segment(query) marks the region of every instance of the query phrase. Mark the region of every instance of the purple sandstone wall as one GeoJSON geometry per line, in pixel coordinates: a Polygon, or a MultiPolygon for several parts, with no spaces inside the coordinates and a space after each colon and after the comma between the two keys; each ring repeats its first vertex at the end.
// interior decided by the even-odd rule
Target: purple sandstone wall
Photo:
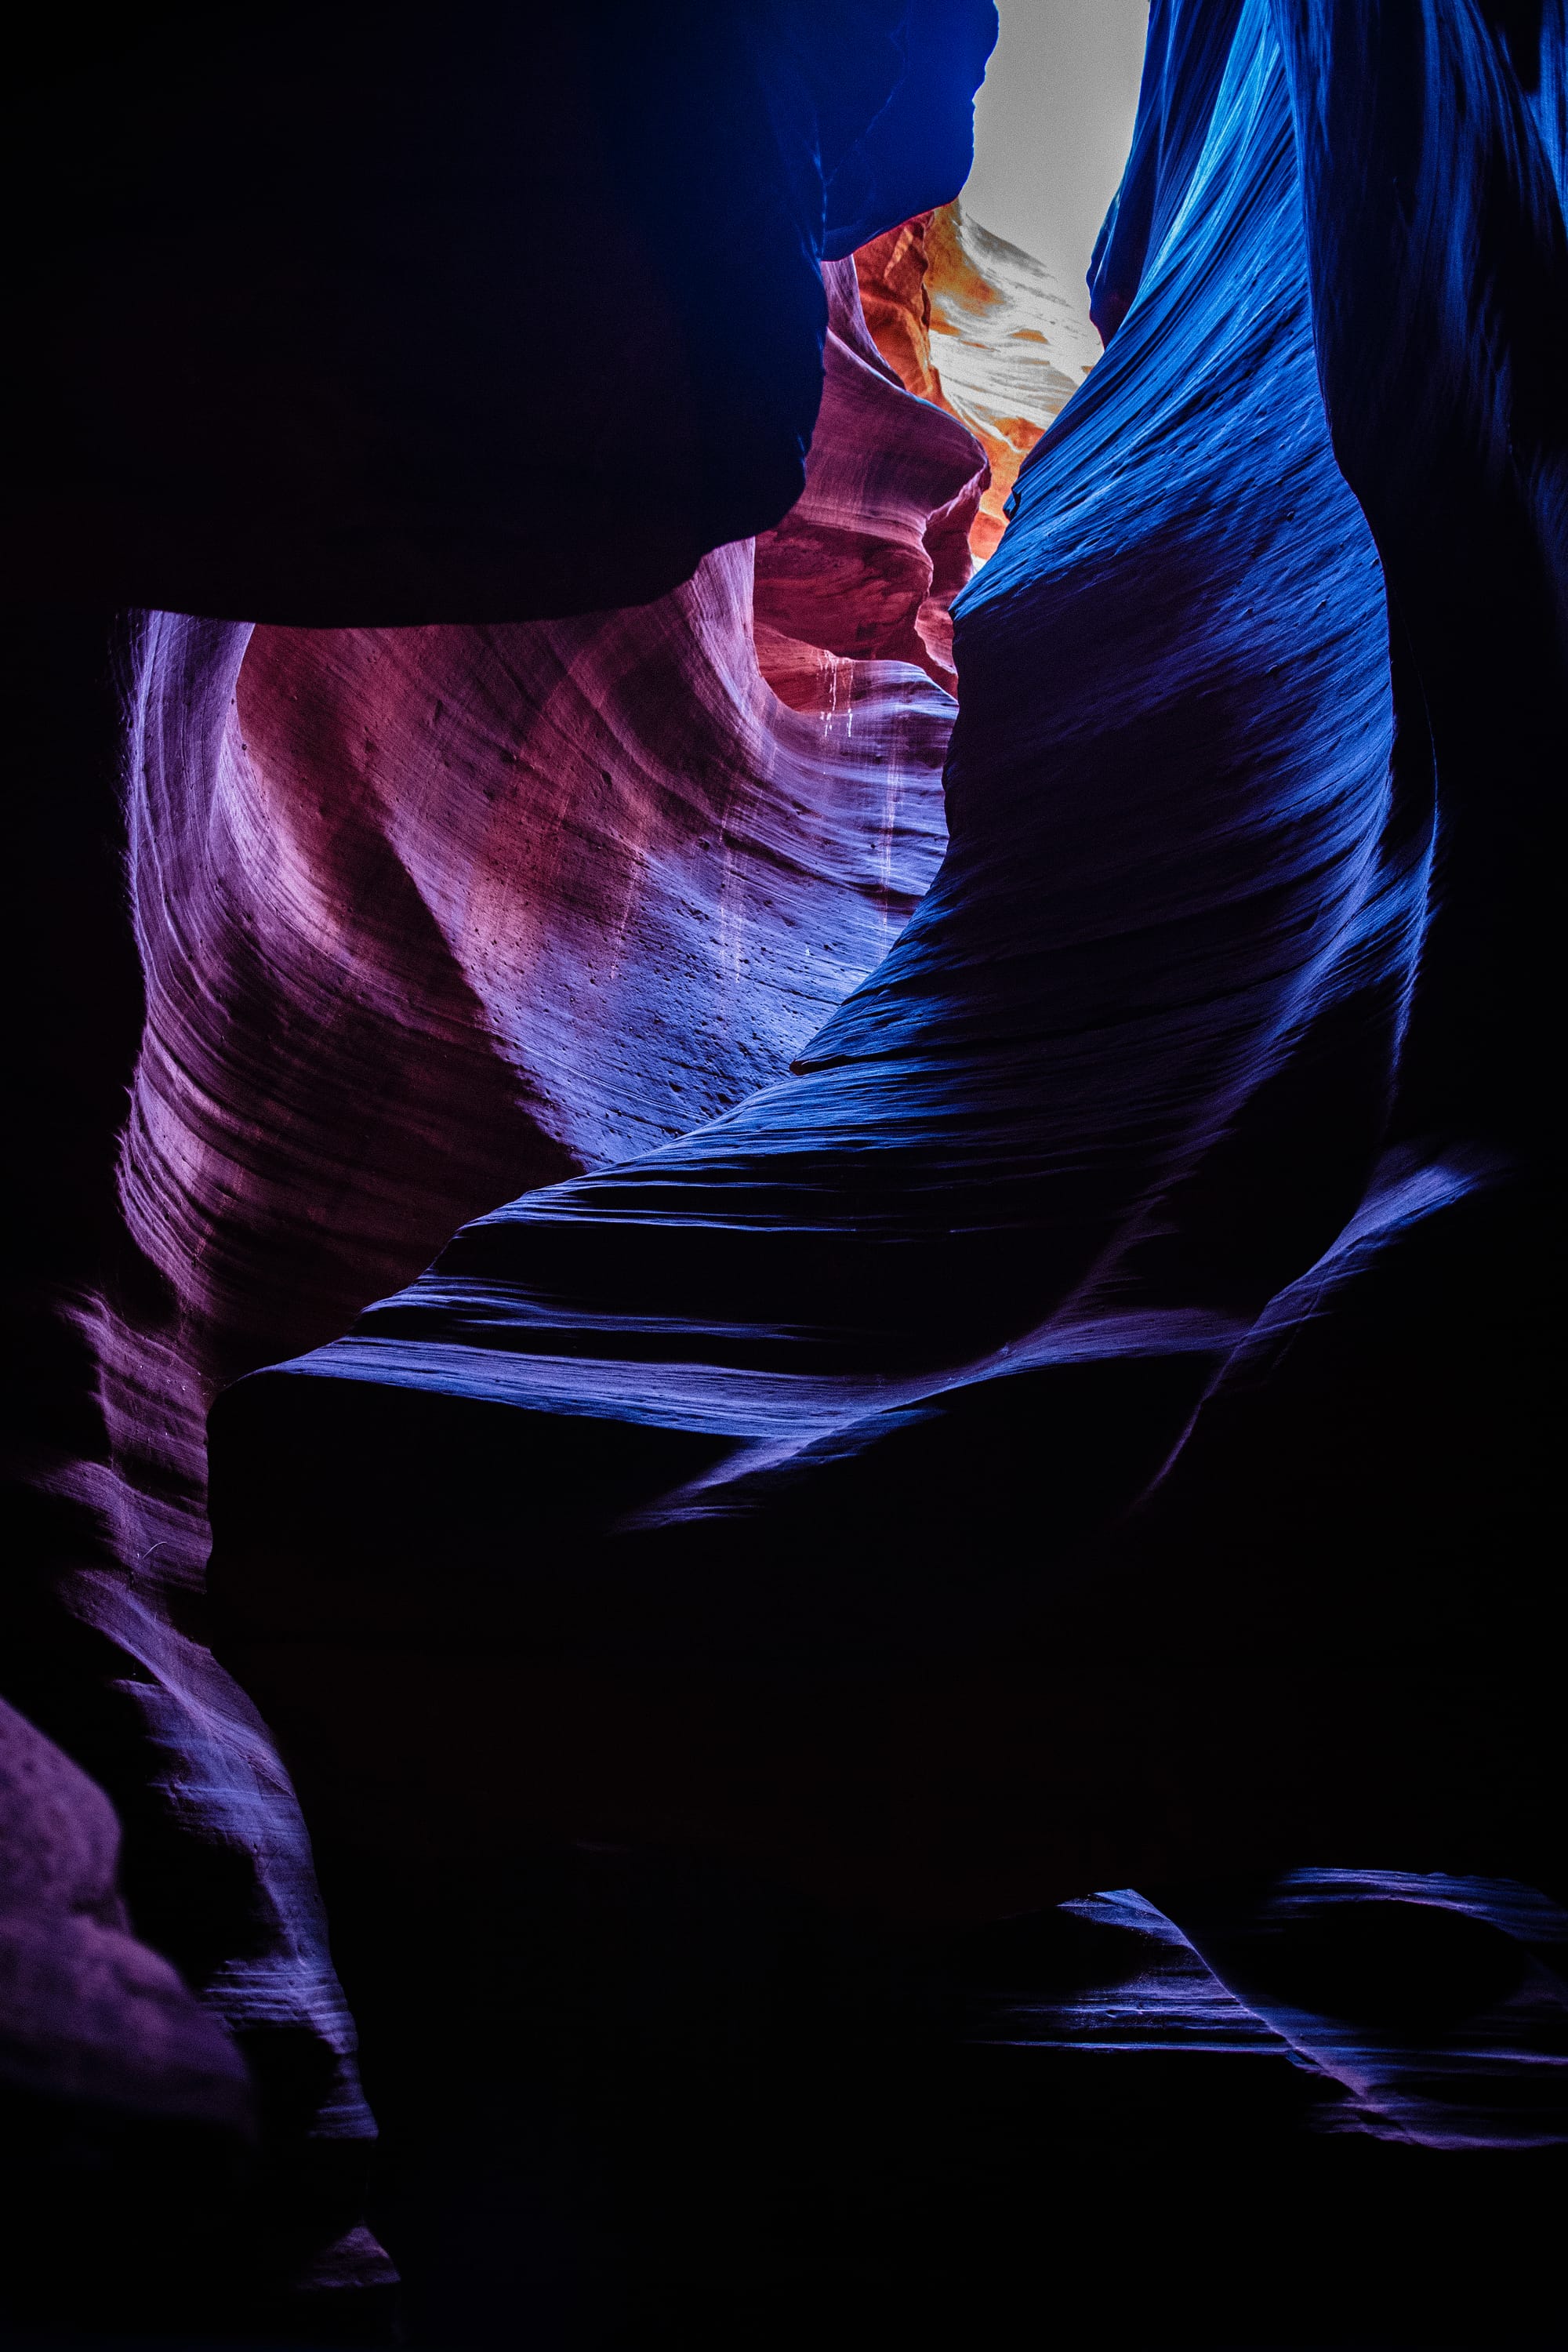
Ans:
{"type": "Polygon", "coordinates": [[[268,1728],[211,1654],[205,1610],[205,1411],[224,1381],[338,1332],[368,1300],[418,1272],[457,1223],[518,1191],[656,1143],[772,1079],[893,939],[941,856],[940,770],[952,718],[943,629],[985,468],[967,433],[902,392],[866,337],[850,261],[820,259],[846,203],[879,227],[954,190],[967,169],[970,97],[994,27],[991,7],[868,4],[776,18],[699,7],[659,29],[628,8],[574,28],[476,7],[437,26],[396,16],[216,27],[168,10],[87,50],[31,32],[32,110],[11,151],[38,233],[26,256],[30,464],[14,478],[14,537],[37,599],[12,634],[21,835],[6,944],[31,1018],[13,1038],[13,1087],[34,1150],[10,1166],[13,1229],[28,1239],[9,1301],[7,1691],[101,1780],[121,1811],[132,1914],[242,2043],[260,2092],[277,2216],[263,2286],[378,2284],[387,2265],[356,2224],[373,2125],[354,2074],[354,2030],[331,1969],[306,1829],[268,1728]],[[856,144],[899,86],[896,109],[864,157],[856,144]]]}

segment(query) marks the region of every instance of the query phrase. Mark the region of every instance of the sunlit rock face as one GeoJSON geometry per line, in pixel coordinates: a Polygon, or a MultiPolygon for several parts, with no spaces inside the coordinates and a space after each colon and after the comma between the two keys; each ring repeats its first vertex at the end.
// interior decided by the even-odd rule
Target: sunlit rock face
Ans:
{"type": "Polygon", "coordinates": [[[1005,525],[1005,504],[1024,458],[1081,383],[1101,349],[1079,306],[1071,302],[1041,263],[969,218],[960,199],[873,238],[855,257],[867,319],[883,357],[910,391],[957,416],[982,443],[991,475],[969,534],[973,554],[982,562],[993,552],[1005,525]]]}
{"type": "MultiPolygon", "coordinates": [[[[1506,380],[1458,331],[1439,423],[1400,460],[1394,401],[1380,408],[1389,467],[1363,512],[1335,457],[1363,416],[1324,410],[1344,357],[1323,312],[1339,205],[1353,199],[1310,110],[1356,109],[1364,64],[1328,7],[1284,51],[1263,0],[1219,10],[1156,6],[1137,145],[1099,278],[1110,347],[1020,473],[1010,530],[956,610],[963,706],[947,764],[948,856],[898,944],[773,1084],[701,1129],[493,1212],[334,1344],[237,1385],[213,1414],[216,1584],[233,1660],[289,1734],[322,1833],[374,1849],[448,1853],[457,1818],[472,1839],[637,1835],[761,1855],[839,1898],[946,1916],[1025,1907],[1078,1891],[1372,1851],[1420,1867],[1531,1869],[1550,1851],[1556,1769],[1531,1675],[1549,1612],[1525,1529],[1542,1497],[1529,1382],[1542,1165],[1479,1090],[1412,1075],[1467,1068],[1460,1038],[1427,1013],[1434,834],[1447,825],[1442,711],[1474,728],[1489,689],[1458,663],[1433,688],[1436,765],[1422,754],[1369,512],[1401,563],[1437,489],[1525,550],[1521,625],[1539,652],[1561,623],[1545,530],[1567,412],[1531,322],[1554,308],[1563,241],[1518,58],[1501,34],[1426,16],[1437,82],[1380,49],[1353,188],[1389,186],[1388,156],[1436,157],[1450,96],[1476,124],[1468,252],[1509,251],[1486,316],[1528,356],[1506,380]],[[1512,383],[1523,489],[1490,489],[1512,383]]],[[[1368,255],[1361,363],[1381,387],[1415,360],[1410,316],[1444,321],[1454,281],[1392,231],[1368,255]]],[[[1556,654],[1526,669],[1531,711],[1562,708],[1556,654]]],[[[1419,678],[1441,641],[1413,633],[1419,678]]]]}

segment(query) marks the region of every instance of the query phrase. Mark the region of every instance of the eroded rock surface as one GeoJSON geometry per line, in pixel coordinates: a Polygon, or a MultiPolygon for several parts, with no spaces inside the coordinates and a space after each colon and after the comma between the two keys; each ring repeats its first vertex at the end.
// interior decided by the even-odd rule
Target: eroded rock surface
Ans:
{"type": "MultiPolygon", "coordinates": [[[[971,574],[970,535],[989,478],[973,434],[928,401],[918,385],[904,386],[870,340],[858,295],[857,258],[826,266],[829,314],[824,398],[804,494],[784,522],[758,541],[755,611],[762,628],[840,656],[895,658],[917,663],[946,688],[952,689],[951,604],[971,574]]],[[[763,644],[763,668],[789,700],[799,667],[763,644]]]]}
{"type": "MultiPolygon", "coordinates": [[[[373,2127],[354,2074],[354,2032],[331,1969],[305,1828],[268,1729],[206,1647],[205,1412],[225,1381],[339,1331],[370,1298],[418,1273],[458,1223],[518,1191],[646,1150],[779,1078],[826,1015],[883,956],[934,873],[944,840],[940,777],[954,710],[918,629],[936,605],[931,541],[948,596],[968,568],[963,531],[984,467],[972,437],[895,384],[865,339],[849,263],[834,264],[833,379],[811,465],[828,480],[809,513],[847,552],[827,599],[791,583],[789,552],[743,542],[705,555],[690,582],[643,608],[511,625],[327,631],[142,615],[127,655],[127,795],[134,964],[146,1004],[123,1129],[85,1218],[39,1197],[30,1224],[61,1212],[75,1278],[63,1300],[44,1249],[22,1359],[47,1366],[12,1417],[14,1496],[27,1526],[30,1563],[16,1590],[13,1685],[93,1767],[128,1811],[130,1884],[139,1919],[240,2033],[295,2134],[306,2208],[353,2209],[373,2127]],[[753,577],[759,569],[774,622],[755,629],[753,577]]],[[[106,1026],[100,1105],[105,1146],[125,1115],[106,1026]]],[[[98,950],[116,952],[114,853],[104,851],[98,950]]],[[[47,940],[35,967],[82,974],[80,940],[47,940]]],[[[41,869],[68,887],[76,843],[63,824],[41,869]]],[[[337,2269],[380,2283],[376,2250],[350,2247],[337,2269]]]]}
{"type": "Polygon", "coordinates": [[[1042,263],[970,219],[959,199],[871,239],[855,257],[868,323],[882,355],[910,390],[956,415],[980,441],[990,466],[990,478],[970,531],[972,552],[981,562],[993,552],[1005,527],[1007,501],[1023,459],[1080,384],[1101,351],[1082,305],[1072,303],[1042,263]]]}
{"type": "Polygon", "coordinates": [[[0,2285],[0,2322],[61,2323],[85,2315],[111,2325],[133,2325],[141,2294],[174,2254],[185,2273],[201,2270],[206,2240],[234,2228],[237,2191],[256,2126],[249,2079],[239,2049],[168,1963],[134,1936],[118,1880],[120,1828],[103,1792],[15,1710],[0,1704],[0,2187],[6,2210],[6,2260],[0,2285]]]}
{"type": "MultiPolygon", "coordinates": [[[[899,119],[876,114],[889,25],[868,5],[829,28],[816,68],[745,87],[780,93],[780,152],[837,90],[766,270],[750,216],[710,201],[753,110],[682,178],[651,130],[684,69],[651,58],[626,171],[675,173],[689,286],[647,276],[613,189],[552,257],[659,380],[647,478],[626,459],[624,375],[554,383],[528,415],[563,427],[525,480],[501,436],[459,466],[444,521],[331,505],[353,465],[275,505],[263,398],[295,400],[285,337],[274,377],[161,411],[158,351],[216,348],[186,332],[217,283],[149,214],[124,283],[159,290],[115,342],[116,426],[149,436],[131,507],[73,540],[52,508],[37,525],[80,591],[230,607],[237,548],[261,625],[152,614],[132,646],[132,943],[121,922],[111,761],[92,741],[102,656],[22,631],[20,1372],[13,1686],[116,1794],[137,1924],[242,2036],[295,2170],[283,2227],[300,2281],[373,2284],[385,2260],[356,2222],[369,2126],[301,1818],[270,1729],[208,1648],[202,1414],[216,1416],[223,1644],[302,1772],[311,1828],[341,1874],[474,1887],[541,1842],[622,1840],[755,1859],[845,1908],[980,1919],[1126,1882],[1328,1856],[1416,1871],[1546,1869],[1560,1759],[1549,1738],[1558,1646],[1535,1532],[1550,1437],[1535,1370],[1552,1208],[1539,1073],[1555,1030],[1544,808],[1561,751],[1563,316],[1561,13],[1219,8],[1158,0],[1139,133],[1095,271],[1108,354],[997,506],[1037,411],[1018,386],[1013,263],[898,176],[899,119]],[[959,608],[964,711],[946,772],[952,845],[894,951],[939,856],[938,777],[967,534],[995,550],[959,608]],[[247,509],[182,538],[178,503],[135,507],[165,459],[247,509]],[[935,219],[954,288],[944,361],[917,271],[935,219]],[[476,514],[515,500],[500,547],[451,554],[476,514]],[[436,614],[454,626],[308,629],[296,623],[436,614]],[[681,353],[703,387],[701,460],[692,474],[681,353]],[[989,513],[980,455],[942,393],[990,436],[989,513]]],[[[1303,2006],[1366,2115],[1440,2139],[1431,2086],[1354,2021],[1338,2028],[1334,1952],[1310,1949],[1283,1994],[1220,1895],[1170,1900],[1214,1964],[1199,2021],[1223,2037],[1251,1983],[1272,2071],[1303,2006]]],[[[1557,1994],[1481,2017],[1501,2077],[1539,2057],[1557,1994]]],[[[1385,1900],[1432,1906],[1431,1880],[1345,1870],[1290,1912],[1385,1900]]],[[[1466,1897],[1481,1924],[1555,1968],[1560,1915],[1466,1897]]],[[[989,10],[901,12],[927,62],[975,47],[989,10]]],[[[930,87],[944,185],[954,130],[946,67],[930,87]]],[[[447,1952],[445,2015],[465,2015],[468,1956],[447,1952]]],[[[507,364],[475,383],[516,431],[507,364]]],[[[444,405],[436,473],[473,423],[444,405]]],[[[517,1947],[496,1961],[497,2016],[512,2004],[517,1947]]]]}
{"type": "MultiPolygon", "coordinates": [[[[1341,468],[1321,389],[1337,348],[1312,299],[1326,165],[1303,153],[1298,55],[1259,0],[1155,12],[1140,136],[1100,278],[1115,329],[1107,354],[1021,472],[1013,526],[957,609],[963,707],[946,771],[951,849],[894,951],[797,1057],[795,1076],[674,1143],[524,1197],[463,1230],[426,1275],[329,1347],[231,1390],[214,1415],[218,1580],[243,1670],[294,1731],[321,1821],[353,1841],[437,1838],[461,1789],[488,1791],[487,1836],[638,1834],[760,1853],[837,1897],[941,1912],[1020,1907],[1086,1886],[1398,1851],[1413,1866],[1538,1868],[1554,1833],[1538,1642],[1548,1607],[1524,1532],[1541,1498],[1527,1376],[1541,1237],[1542,1160],[1477,1093],[1433,1104],[1409,1057],[1429,986],[1434,829],[1447,788],[1414,744],[1376,539],[1341,468]],[[397,1727],[437,1723],[440,1787],[397,1727]]],[[[1515,378],[1524,482],[1556,482],[1565,404],[1546,402],[1533,320],[1556,306],[1562,237],[1516,60],[1501,33],[1432,27],[1433,53],[1516,195],[1476,165],[1477,251],[1500,202],[1517,272],[1488,317],[1531,355],[1515,378]]],[[[1359,135],[1436,153],[1436,101],[1402,52],[1359,135]]],[[[1517,571],[1535,697],[1561,708],[1553,577],[1540,552],[1517,571]]],[[[1443,299],[1424,247],[1383,241],[1381,317],[1443,299]]],[[[1439,431],[1367,508],[1396,539],[1447,446],[1439,431]]],[[[1359,104],[1327,9],[1305,49],[1332,104],[1359,104]]],[[[1440,689],[1474,719],[1489,690],[1455,661],[1440,689]]],[[[1452,361],[1457,433],[1474,352],[1452,361]]]]}

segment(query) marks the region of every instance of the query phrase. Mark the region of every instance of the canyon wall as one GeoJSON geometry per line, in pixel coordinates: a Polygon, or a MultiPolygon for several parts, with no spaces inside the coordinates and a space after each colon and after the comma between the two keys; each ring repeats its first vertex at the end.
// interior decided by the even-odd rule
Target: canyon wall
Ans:
{"type": "MultiPolygon", "coordinates": [[[[760,1858],[834,1900],[931,1916],[1026,1908],[1085,1887],[1284,1866],[1306,1854],[1401,1852],[1414,1867],[1546,1867],[1555,1783],[1536,1667],[1552,1607],[1523,1531],[1542,1500],[1526,1360],[1539,1339],[1540,1160],[1475,1100],[1416,1118],[1409,1089],[1447,900],[1432,885],[1450,802],[1412,733],[1406,660],[1372,526],[1341,469],[1333,333],[1313,303],[1319,166],[1303,161],[1297,34],[1247,0],[1231,8],[1157,8],[1138,143],[1098,277],[1110,348],[1020,472],[1011,529],[955,610],[963,705],[947,764],[948,856],[899,943],[773,1085],[691,1134],[492,1211],[338,1341],[228,1390],[213,1415],[216,1585],[230,1656],[288,1736],[323,1836],[363,1851],[446,1852],[459,1808],[476,1842],[626,1836],[760,1858]]],[[[1561,236],[1513,51],[1478,18],[1459,38],[1427,24],[1438,90],[1461,90],[1525,193],[1498,331],[1530,340],[1554,303],[1561,236]]],[[[1562,415],[1521,358],[1516,423],[1535,516],[1552,509],[1562,415]]],[[[1424,142],[1437,100],[1405,58],[1359,135],[1424,142]]],[[[1549,567],[1520,570],[1536,653],[1560,622],[1549,567]]],[[[1299,37],[1323,89],[1337,89],[1329,9],[1299,37]]],[[[1413,303],[1428,298],[1420,241],[1379,267],[1413,303]]],[[[1532,654],[1531,693],[1561,709],[1557,670],[1532,654]]],[[[1444,679],[1473,713],[1486,686],[1444,679]]]]}
{"type": "Polygon", "coordinates": [[[909,389],[957,416],[983,445],[992,474],[970,533],[973,558],[982,562],[993,552],[1005,527],[1005,507],[1022,461],[1083,380],[1101,348],[1080,306],[1073,304],[1041,263],[972,220],[958,199],[871,239],[855,257],[867,320],[881,354],[909,389]]]}
{"type": "Polygon", "coordinates": [[[0,1704],[0,2170],[6,2211],[5,2317],[51,2326],[72,2298],[105,2328],[132,2326],[155,2294],[165,2312],[194,2309],[216,2256],[245,2257],[236,2213],[257,2126],[250,2084],[240,2051],[167,1962],[134,1937],[118,1878],[120,1832],[110,1803],[80,1769],[12,1709],[0,1704]]]}
{"type": "Polygon", "coordinates": [[[68,58],[45,29],[25,154],[47,180],[60,108],[104,140],[29,261],[41,315],[77,288],[68,334],[38,329],[35,466],[18,488],[37,597],[11,631],[19,837],[5,940],[15,998],[36,1008],[12,1036],[12,1097],[32,1146],[7,1169],[9,1229],[27,1239],[8,1304],[6,1693],[109,1790],[121,1817],[130,1913],[226,2028],[256,2085],[268,2184],[230,2297],[384,2287],[390,2268],[359,2222],[372,2135],[301,1817],[270,1731],[209,1650],[204,1413],[226,1381],[337,1332],[368,1299],[416,1275],[457,1223],[517,1192],[654,1145],[771,1080],[893,940],[941,856],[941,768],[953,713],[938,647],[985,467],[970,436],[904,393],[867,339],[828,182],[837,170],[874,228],[958,185],[994,10],[868,4],[850,12],[692,10],[651,45],[642,12],[612,10],[524,57],[519,19],[470,9],[420,50],[401,18],[367,59],[343,11],[292,81],[246,27],[195,43],[179,11],[68,58]],[[837,567],[826,602],[797,539],[807,524],[837,567]],[[919,100],[858,153],[901,75],[919,100]],[[413,137],[425,176],[416,189],[388,130],[413,137]],[[253,111],[268,115],[264,155],[240,163],[253,111]],[[499,142],[488,108],[521,104],[499,142]]]}

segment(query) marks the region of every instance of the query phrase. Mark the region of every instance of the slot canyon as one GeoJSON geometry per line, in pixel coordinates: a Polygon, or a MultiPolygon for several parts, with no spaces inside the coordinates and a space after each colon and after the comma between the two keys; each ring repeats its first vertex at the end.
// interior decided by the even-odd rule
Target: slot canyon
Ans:
{"type": "Polygon", "coordinates": [[[986,215],[972,172],[976,91],[1097,0],[614,0],[431,10],[333,4],[218,17],[180,4],[23,30],[9,99],[19,407],[9,515],[5,1538],[0,1620],[0,2337],[26,2344],[400,2344],[446,2352],[1034,2340],[1068,2347],[1542,2347],[1563,2341],[1568,1995],[1556,1389],[1561,1173],[1555,814],[1568,759],[1568,12],[1563,0],[1151,0],[1130,149],[1079,291],[986,215]]]}

